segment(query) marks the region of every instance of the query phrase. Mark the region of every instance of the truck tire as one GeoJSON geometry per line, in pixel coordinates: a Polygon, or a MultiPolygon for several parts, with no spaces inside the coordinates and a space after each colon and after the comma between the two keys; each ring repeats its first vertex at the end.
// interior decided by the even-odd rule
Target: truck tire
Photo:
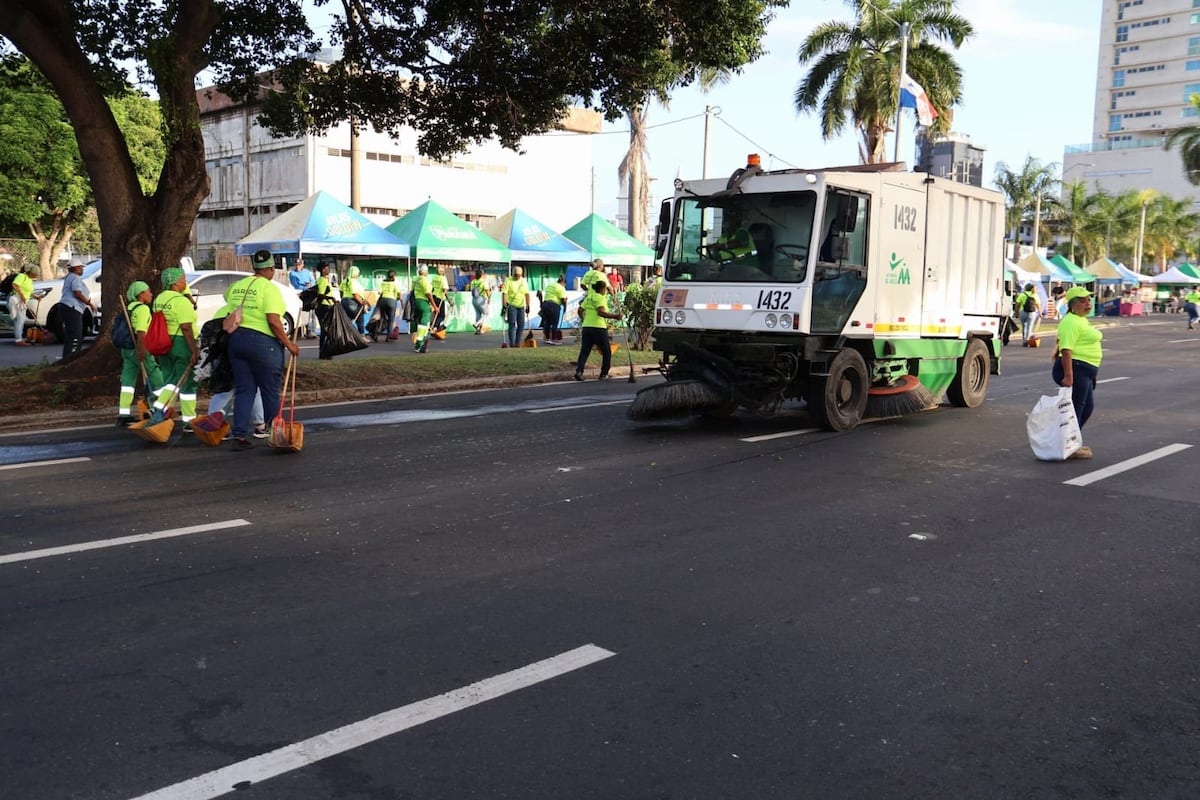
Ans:
{"type": "Polygon", "coordinates": [[[869,375],[863,357],[854,349],[842,349],[830,362],[828,375],[814,378],[805,398],[809,412],[816,424],[830,431],[843,432],[854,428],[862,418],[867,404],[869,387],[869,375]]]}
{"type": "Polygon", "coordinates": [[[947,397],[954,406],[974,408],[982,404],[986,396],[990,375],[990,357],[987,346],[982,339],[972,339],[968,344],[964,355],[959,359],[954,379],[947,389],[947,397]]]}

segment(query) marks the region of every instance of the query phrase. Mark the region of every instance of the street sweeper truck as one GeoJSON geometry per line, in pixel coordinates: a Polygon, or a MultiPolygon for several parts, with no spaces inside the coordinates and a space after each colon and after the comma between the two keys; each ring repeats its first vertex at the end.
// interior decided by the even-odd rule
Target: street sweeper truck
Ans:
{"type": "Polygon", "coordinates": [[[788,401],[802,399],[815,423],[833,432],[851,430],[865,417],[897,416],[930,408],[944,395],[954,406],[977,407],[985,398],[991,373],[998,375],[1005,308],[1003,264],[1004,199],[997,192],[905,170],[902,164],[861,165],[817,170],[762,171],[757,155],[728,178],[676,182],[675,196],[661,206],[659,246],[665,277],[656,299],[654,347],[661,352],[665,382],[639,391],[628,416],[640,421],[692,414],[725,416],[741,407],[759,415],[773,415],[788,401]]]}

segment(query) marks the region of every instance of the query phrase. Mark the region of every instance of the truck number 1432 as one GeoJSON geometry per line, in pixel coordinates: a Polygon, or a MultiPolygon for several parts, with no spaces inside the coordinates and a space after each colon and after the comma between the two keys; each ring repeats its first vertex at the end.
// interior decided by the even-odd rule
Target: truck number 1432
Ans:
{"type": "Polygon", "coordinates": [[[757,305],[757,309],[778,310],[787,310],[790,306],[792,295],[791,291],[771,290],[764,290],[759,293],[757,305]]]}
{"type": "Polygon", "coordinates": [[[899,230],[916,231],[917,211],[916,207],[896,205],[894,227],[899,230]]]}

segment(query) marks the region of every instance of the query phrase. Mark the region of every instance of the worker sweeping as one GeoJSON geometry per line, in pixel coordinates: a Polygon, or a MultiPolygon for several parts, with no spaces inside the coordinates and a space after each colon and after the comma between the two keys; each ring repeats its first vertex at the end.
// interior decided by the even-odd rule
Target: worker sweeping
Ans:
{"type": "Polygon", "coordinates": [[[131,347],[120,347],[122,365],[120,377],[121,382],[117,425],[125,425],[135,421],[132,409],[139,375],[144,375],[146,401],[148,405],[152,403],[156,391],[163,383],[162,373],[155,358],[146,351],[144,340],[151,316],[152,294],[148,284],[142,281],[133,281],[126,293],[128,304],[126,310],[131,347]]]}
{"type": "Polygon", "coordinates": [[[173,403],[173,398],[178,394],[183,430],[190,433],[190,422],[196,415],[197,384],[191,373],[198,360],[199,352],[196,335],[197,313],[189,296],[183,294],[187,286],[184,270],[178,267],[170,267],[162,271],[161,279],[164,290],[153,300],[153,312],[162,312],[171,341],[171,347],[160,363],[164,381],[154,405],[154,416],[159,419],[168,415],[167,404],[173,403]]]}
{"type": "Polygon", "coordinates": [[[581,313],[583,318],[581,332],[581,348],[577,360],[574,381],[584,381],[583,372],[593,346],[599,348],[602,356],[602,362],[599,376],[600,380],[608,380],[612,354],[608,331],[607,319],[620,319],[620,315],[609,310],[608,298],[609,285],[606,280],[601,279],[594,282],[592,289],[581,302],[581,313]]]}
{"type": "Polygon", "coordinates": [[[423,264],[418,267],[418,275],[412,290],[415,328],[412,337],[415,352],[426,353],[434,304],[433,289],[428,266],[423,264]]]}

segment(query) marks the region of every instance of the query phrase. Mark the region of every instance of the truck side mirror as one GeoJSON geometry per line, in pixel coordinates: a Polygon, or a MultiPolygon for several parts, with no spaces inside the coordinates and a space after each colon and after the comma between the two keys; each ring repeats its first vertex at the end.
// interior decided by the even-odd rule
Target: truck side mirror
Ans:
{"type": "Polygon", "coordinates": [[[660,205],[660,210],[656,236],[656,243],[655,248],[656,258],[662,258],[665,252],[670,225],[672,205],[670,200],[664,200],[660,205]]]}

